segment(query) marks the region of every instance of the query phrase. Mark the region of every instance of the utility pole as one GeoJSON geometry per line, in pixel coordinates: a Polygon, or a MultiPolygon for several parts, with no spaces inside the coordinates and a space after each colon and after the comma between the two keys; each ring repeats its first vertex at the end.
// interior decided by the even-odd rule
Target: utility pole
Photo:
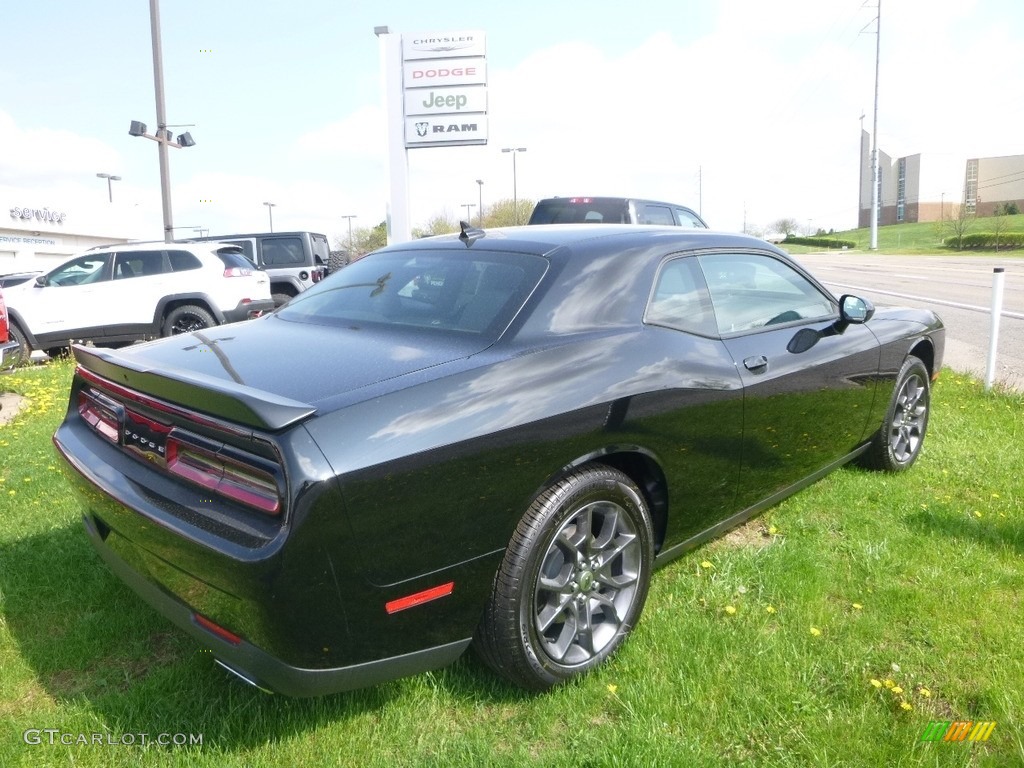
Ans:
{"type": "Polygon", "coordinates": [[[876,35],[876,51],[875,74],[873,129],[872,139],[873,143],[872,160],[872,207],[870,221],[870,250],[878,250],[878,224],[880,200],[880,171],[878,141],[878,114],[879,92],[880,46],[880,32],[881,0],[877,0],[876,35]]]}

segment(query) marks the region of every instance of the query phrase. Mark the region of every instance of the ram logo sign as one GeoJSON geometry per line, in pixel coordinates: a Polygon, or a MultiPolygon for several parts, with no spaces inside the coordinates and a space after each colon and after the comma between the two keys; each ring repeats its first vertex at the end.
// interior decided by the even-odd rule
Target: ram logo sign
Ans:
{"type": "Polygon", "coordinates": [[[486,142],[487,132],[487,117],[481,114],[472,114],[459,121],[458,115],[442,115],[435,119],[426,120],[421,118],[406,119],[406,145],[417,147],[462,144],[480,144],[486,142]]]}

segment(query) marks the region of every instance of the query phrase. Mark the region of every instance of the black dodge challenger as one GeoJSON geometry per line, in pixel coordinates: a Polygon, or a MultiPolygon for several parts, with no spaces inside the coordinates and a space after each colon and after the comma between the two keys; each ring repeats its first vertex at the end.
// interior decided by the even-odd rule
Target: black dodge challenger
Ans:
{"type": "Polygon", "coordinates": [[[856,296],[835,297],[785,253],[759,239],[702,230],[616,225],[554,225],[483,231],[464,226],[461,234],[390,246],[346,267],[263,319],[196,332],[115,351],[80,347],[67,417],[53,438],[83,505],[85,530],[107,565],[154,607],[206,646],[222,666],[262,689],[298,696],[345,690],[449,664],[472,644],[490,667],[520,686],[541,690],[599,665],[620,646],[641,616],[653,569],[726,530],[853,459],[887,472],[907,469],[920,454],[928,421],[931,383],[941,369],[945,328],[931,311],[875,308],[856,296]]]}

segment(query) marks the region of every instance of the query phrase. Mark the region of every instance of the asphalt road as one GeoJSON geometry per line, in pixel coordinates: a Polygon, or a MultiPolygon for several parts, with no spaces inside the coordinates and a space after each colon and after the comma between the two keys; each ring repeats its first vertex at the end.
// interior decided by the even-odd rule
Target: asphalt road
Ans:
{"type": "Polygon", "coordinates": [[[1004,267],[1005,281],[994,378],[1000,385],[1024,391],[1024,258],[985,256],[911,256],[833,252],[816,254],[800,254],[795,257],[836,294],[851,293],[869,299],[878,306],[895,305],[929,308],[937,312],[947,327],[947,338],[944,364],[954,369],[971,373],[983,379],[986,372],[992,320],[993,269],[1004,267]]]}

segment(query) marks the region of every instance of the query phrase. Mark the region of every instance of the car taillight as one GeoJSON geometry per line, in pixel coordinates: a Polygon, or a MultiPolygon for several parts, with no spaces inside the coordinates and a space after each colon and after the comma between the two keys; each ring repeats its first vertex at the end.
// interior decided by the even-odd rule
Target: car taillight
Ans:
{"type": "Polygon", "coordinates": [[[312,282],[316,283],[323,279],[326,270],[323,268],[316,268],[312,270],[312,282]]]}
{"type": "Polygon", "coordinates": [[[119,443],[122,407],[99,394],[83,390],[79,392],[78,403],[78,411],[81,417],[99,434],[115,444],[119,443]]]}
{"type": "Polygon", "coordinates": [[[245,268],[234,267],[230,267],[224,269],[223,276],[226,277],[247,277],[253,275],[253,270],[245,268]]]}
{"type": "Polygon", "coordinates": [[[589,204],[592,202],[592,198],[586,197],[580,198],[570,198],[569,201],[570,204],[589,204]]]}
{"type": "Polygon", "coordinates": [[[272,463],[221,444],[193,438],[183,434],[178,430],[172,430],[166,441],[165,456],[167,470],[171,473],[235,501],[268,514],[275,515],[281,511],[281,500],[279,486],[272,463]]]}

